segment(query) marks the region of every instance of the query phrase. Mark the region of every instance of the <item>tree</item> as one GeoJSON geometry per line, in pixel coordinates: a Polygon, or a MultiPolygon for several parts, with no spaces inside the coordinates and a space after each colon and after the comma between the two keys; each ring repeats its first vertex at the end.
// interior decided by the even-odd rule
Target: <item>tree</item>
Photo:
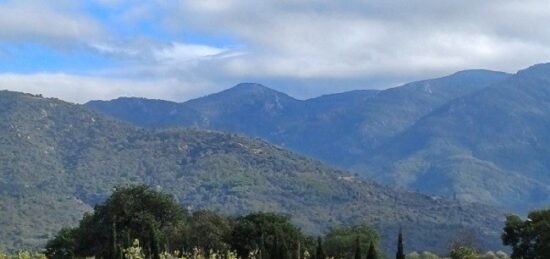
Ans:
{"type": "Polygon", "coordinates": [[[206,252],[213,251],[226,251],[229,247],[228,241],[230,238],[233,227],[233,222],[228,218],[210,211],[197,211],[192,214],[184,231],[183,235],[185,239],[185,243],[184,247],[192,249],[193,248],[199,248],[206,252]]]}
{"type": "Polygon", "coordinates": [[[76,230],[69,228],[62,228],[58,233],[55,238],[49,241],[46,246],[46,253],[45,253],[48,258],[57,259],[70,259],[74,258],[75,254],[74,250],[75,246],[75,240],[76,230]]]}
{"type": "Polygon", "coordinates": [[[452,259],[477,259],[478,257],[478,253],[476,249],[470,247],[464,246],[458,246],[453,248],[450,252],[449,257],[452,259]]]}
{"type": "Polygon", "coordinates": [[[171,233],[165,230],[181,227],[186,217],[186,213],[175,201],[172,196],[155,191],[144,185],[118,187],[104,204],[95,206],[94,212],[85,214],[78,227],[69,231],[60,232],[49,244],[47,248],[50,253],[59,254],[72,248],[74,255],[80,257],[121,258],[123,249],[131,246],[134,239],[140,240],[143,245],[145,255],[156,259],[171,237],[165,233],[171,233]],[[59,246],[65,237],[72,239],[64,242],[68,247],[59,246]]]}
{"type": "Polygon", "coordinates": [[[332,228],[326,236],[324,244],[326,255],[330,257],[341,258],[354,258],[354,252],[357,247],[357,239],[359,239],[359,243],[360,249],[366,253],[367,252],[371,243],[377,247],[378,245],[378,235],[374,229],[367,225],[359,225],[343,228],[332,228]]]}
{"type": "Polygon", "coordinates": [[[360,243],[359,236],[357,236],[356,241],[355,250],[355,254],[354,259],[360,259],[362,258],[361,247],[360,243]]]}
{"type": "Polygon", "coordinates": [[[315,258],[320,259],[325,259],[325,257],[326,257],[323,249],[323,245],[322,238],[320,237],[318,237],[317,242],[317,247],[316,251],[315,258]]]}
{"type": "Polygon", "coordinates": [[[400,228],[398,236],[397,252],[396,255],[396,259],[405,259],[404,249],[403,244],[402,230],[400,228]]]}
{"type": "Polygon", "coordinates": [[[296,251],[298,243],[302,242],[305,238],[302,233],[298,228],[291,224],[289,216],[282,215],[274,213],[254,213],[245,216],[239,217],[235,220],[235,225],[231,235],[231,239],[230,244],[240,257],[247,257],[249,253],[264,247],[265,251],[260,251],[263,258],[269,258],[274,254],[279,256],[280,259],[287,259],[290,255],[290,251],[296,251]],[[281,255],[278,254],[280,251],[281,255]]]}
{"type": "Polygon", "coordinates": [[[535,259],[550,258],[550,209],[530,212],[526,220],[524,221],[519,217],[515,215],[511,215],[507,216],[502,239],[504,245],[511,246],[513,250],[511,257],[513,259],[535,259]]]}
{"type": "Polygon", "coordinates": [[[368,253],[366,259],[378,259],[378,255],[376,249],[374,245],[374,242],[371,242],[369,248],[368,253]]]}

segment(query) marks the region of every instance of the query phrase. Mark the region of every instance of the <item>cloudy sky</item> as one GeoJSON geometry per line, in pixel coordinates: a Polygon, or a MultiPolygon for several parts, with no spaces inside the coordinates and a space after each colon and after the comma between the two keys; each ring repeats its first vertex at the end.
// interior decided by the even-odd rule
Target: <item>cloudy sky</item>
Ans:
{"type": "Polygon", "coordinates": [[[93,99],[111,99],[120,96],[137,96],[182,101],[224,89],[240,82],[258,82],[300,98],[355,89],[386,88],[410,81],[441,76],[463,69],[480,68],[512,72],[536,63],[550,62],[550,1],[492,1],[398,0],[392,1],[258,0],[148,0],[0,0],[0,88],[51,96],[74,102],[83,102],[93,99]]]}

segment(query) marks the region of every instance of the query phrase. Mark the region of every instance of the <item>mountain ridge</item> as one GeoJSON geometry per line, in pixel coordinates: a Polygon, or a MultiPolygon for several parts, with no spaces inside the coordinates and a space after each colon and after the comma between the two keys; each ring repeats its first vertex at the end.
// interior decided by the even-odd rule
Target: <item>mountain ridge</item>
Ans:
{"type": "MultiPolygon", "coordinates": [[[[179,117],[163,116],[170,123],[160,123],[160,126],[184,126],[245,134],[249,136],[263,138],[275,144],[284,146],[300,153],[346,168],[364,159],[364,155],[390,137],[410,126],[415,120],[449,100],[477,90],[507,77],[507,73],[484,70],[467,70],[436,79],[419,81],[380,91],[362,90],[322,96],[305,100],[297,100],[284,94],[283,102],[278,104],[274,98],[253,102],[244,97],[235,99],[233,88],[221,92],[178,104],[182,110],[190,111],[193,115],[179,117]],[[201,101],[208,104],[208,108],[200,105],[201,101]],[[229,98],[219,98],[225,95],[229,98]]],[[[125,110],[125,105],[121,105],[116,108],[109,108],[102,102],[90,102],[85,105],[92,109],[138,125],[152,127],[159,126],[157,115],[149,118],[152,122],[144,122],[143,113],[136,117],[128,116],[117,116],[116,109],[125,110]]],[[[282,94],[274,90],[271,92],[282,94]]]]}
{"type": "Polygon", "coordinates": [[[377,227],[385,241],[384,248],[393,248],[393,238],[400,224],[410,233],[410,249],[429,249],[443,251],[453,235],[467,228],[474,229],[488,249],[500,249],[498,238],[504,213],[484,205],[448,201],[420,194],[391,189],[347,172],[330,168],[317,161],[305,158],[263,141],[226,133],[188,129],[146,129],[113,120],[79,106],[57,100],[10,92],[0,92],[0,115],[5,119],[0,121],[0,186],[0,208],[4,213],[0,223],[8,227],[0,229],[0,239],[5,246],[16,248],[39,246],[62,226],[75,224],[85,211],[104,199],[117,184],[144,183],[173,194],[179,203],[198,209],[211,209],[229,214],[238,214],[251,211],[275,211],[292,214],[294,221],[309,233],[318,233],[331,226],[359,223],[367,223],[377,227]]]}
{"type": "Polygon", "coordinates": [[[467,196],[465,200],[473,200],[511,207],[520,212],[545,206],[550,203],[550,178],[546,173],[549,167],[547,155],[550,147],[546,131],[550,130],[550,111],[546,108],[550,102],[550,64],[540,64],[523,70],[496,85],[456,99],[426,115],[408,130],[375,153],[376,158],[365,164],[382,164],[377,168],[371,167],[370,175],[376,179],[426,191],[426,187],[419,181],[414,180],[415,176],[426,174],[436,177],[456,177],[461,174],[468,175],[464,178],[476,178],[480,181],[469,181],[480,186],[457,186],[443,190],[433,190],[429,193],[436,193],[450,197],[453,190],[467,196]],[[483,189],[493,191],[486,195],[480,195],[483,189]],[[436,169],[444,163],[448,170],[436,169]],[[442,163],[454,157],[458,158],[451,162],[442,163]],[[388,172],[383,177],[380,173],[381,170],[388,172]],[[405,174],[408,182],[401,182],[405,174]],[[477,172],[476,176],[467,172],[477,172]]]}

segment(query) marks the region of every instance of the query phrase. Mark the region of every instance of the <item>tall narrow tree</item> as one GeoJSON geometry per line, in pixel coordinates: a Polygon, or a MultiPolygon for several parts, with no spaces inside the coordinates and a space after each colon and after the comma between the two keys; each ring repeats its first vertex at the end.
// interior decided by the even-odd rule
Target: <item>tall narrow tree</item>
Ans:
{"type": "Polygon", "coordinates": [[[361,251],[361,247],[359,237],[358,235],[356,238],[355,250],[355,254],[354,259],[360,259],[362,258],[361,251]]]}
{"type": "Polygon", "coordinates": [[[316,258],[319,259],[325,259],[326,256],[325,256],[322,245],[322,241],[321,237],[318,237],[317,243],[316,258]]]}
{"type": "Polygon", "coordinates": [[[370,245],[368,253],[366,259],[378,259],[378,256],[373,242],[371,242],[370,245]]]}
{"type": "Polygon", "coordinates": [[[400,228],[398,236],[397,248],[396,259],[405,259],[405,257],[403,245],[402,229],[400,228]]]}

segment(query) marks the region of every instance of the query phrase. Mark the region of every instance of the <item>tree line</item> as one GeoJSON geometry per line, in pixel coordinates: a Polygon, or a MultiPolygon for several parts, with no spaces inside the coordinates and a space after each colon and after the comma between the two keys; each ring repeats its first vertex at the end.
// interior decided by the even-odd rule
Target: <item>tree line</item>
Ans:
{"type": "MultiPolygon", "coordinates": [[[[367,225],[360,225],[330,229],[326,235],[317,237],[308,236],[292,223],[288,215],[259,212],[241,216],[231,217],[205,210],[190,212],[179,205],[171,195],[156,191],[145,185],[117,187],[109,198],[103,203],[95,206],[94,211],[84,215],[78,226],[71,228],[63,228],[46,245],[45,255],[26,253],[20,253],[12,258],[82,258],[139,259],[144,258],[159,259],[186,258],[237,259],[314,259],[337,258],[370,259],[386,258],[379,246],[379,237],[375,230],[367,225]]],[[[503,244],[512,247],[511,259],[550,259],[550,209],[531,212],[525,220],[515,215],[508,215],[502,234],[503,244]]],[[[469,244],[454,244],[449,253],[449,258],[454,259],[508,258],[507,254],[490,252],[482,255],[469,244]]],[[[439,258],[429,252],[405,254],[401,229],[397,235],[396,259],[421,258],[439,258]]],[[[0,253],[0,259],[11,258],[7,256],[0,253]]]]}
{"type": "Polygon", "coordinates": [[[168,254],[177,258],[187,258],[191,256],[204,256],[204,258],[249,258],[266,259],[325,258],[329,257],[340,258],[375,259],[382,258],[379,246],[379,238],[375,230],[366,225],[361,225],[332,229],[323,237],[317,238],[305,235],[300,229],[291,223],[289,216],[280,214],[259,212],[237,217],[229,217],[210,211],[197,211],[192,213],[181,207],[170,195],[152,190],[149,186],[140,185],[116,188],[112,195],[102,204],[95,206],[93,213],[86,213],[77,227],[62,229],[46,246],[46,257],[55,259],[92,257],[99,258],[128,258],[131,251],[137,251],[145,258],[159,259],[168,254]]]}

